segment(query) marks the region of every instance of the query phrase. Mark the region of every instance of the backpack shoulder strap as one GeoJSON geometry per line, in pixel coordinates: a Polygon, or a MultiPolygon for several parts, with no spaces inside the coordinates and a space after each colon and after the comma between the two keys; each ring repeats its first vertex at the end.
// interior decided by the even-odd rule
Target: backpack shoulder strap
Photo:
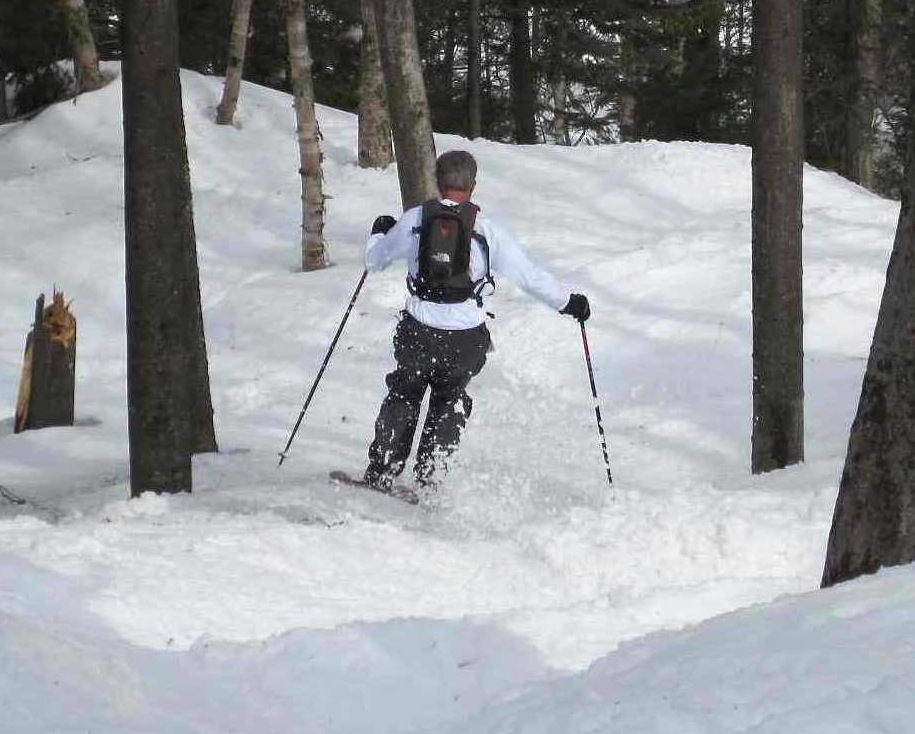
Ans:
{"type": "Polygon", "coordinates": [[[412,228],[412,232],[415,234],[421,234],[422,230],[426,223],[430,218],[434,210],[440,203],[440,201],[436,199],[430,199],[423,202],[421,211],[419,224],[412,228]]]}
{"type": "Polygon", "coordinates": [[[480,210],[480,207],[473,203],[469,202],[473,212],[471,222],[471,238],[477,242],[484,257],[485,269],[482,277],[473,283],[474,289],[473,293],[478,305],[482,308],[483,303],[482,298],[488,285],[491,289],[490,293],[495,290],[495,281],[491,273],[490,250],[486,236],[472,228],[475,226],[476,216],[480,210]]]}

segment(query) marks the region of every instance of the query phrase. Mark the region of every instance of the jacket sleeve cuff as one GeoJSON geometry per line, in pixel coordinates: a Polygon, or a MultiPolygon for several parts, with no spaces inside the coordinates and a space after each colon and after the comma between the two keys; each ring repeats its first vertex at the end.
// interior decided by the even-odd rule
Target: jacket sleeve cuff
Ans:
{"type": "Polygon", "coordinates": [[[366,269],[370,271],[378,271],[383,269],[390,263],[384,261],[378,246],[380,241],[385,235],[382,233],[377,233],[370,236],[366,248],[364,261],[366,269]]]}

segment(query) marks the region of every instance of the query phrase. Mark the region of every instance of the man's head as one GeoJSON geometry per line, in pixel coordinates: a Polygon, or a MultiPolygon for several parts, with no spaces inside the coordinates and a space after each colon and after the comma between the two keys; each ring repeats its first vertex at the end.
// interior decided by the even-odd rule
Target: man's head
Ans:
{"type": "Polygon", "coordinates": [[[470,153],[458,149],[441,154],[436,161],[436,176],[438,189],[443,196],[458,194],[468,199],[474,189],[477,169],[476,161],[470,153]]]}

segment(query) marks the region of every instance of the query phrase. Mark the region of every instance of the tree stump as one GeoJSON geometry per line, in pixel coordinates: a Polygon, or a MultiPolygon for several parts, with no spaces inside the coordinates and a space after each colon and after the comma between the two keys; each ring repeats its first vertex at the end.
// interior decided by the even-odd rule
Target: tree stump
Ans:
{"type": "Polygon", "coordinates": [[[54,290],[52,304],[45,307],[45,297],[42,293],[36,301],[35,319],[32,330],[27,337],[15,417],[15,432],[54,426],[72,426],[74,421],[76,336],[76,320],[64,298],[64,293],[54,290]]]}

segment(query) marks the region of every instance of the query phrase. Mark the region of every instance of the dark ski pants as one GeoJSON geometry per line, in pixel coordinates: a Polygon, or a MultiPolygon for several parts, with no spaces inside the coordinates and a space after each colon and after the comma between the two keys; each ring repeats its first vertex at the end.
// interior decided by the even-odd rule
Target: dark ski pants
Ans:
{"type": "Polygon", "coordinates": [[[369,463],[365,478],[372,483],[387,485],[402,472],[410,454],[425,391],[430,388],[429,408],[421,433],[414,470],[418,483],[429,483],[436,471],[446,470],[445,460],[457,449],[461,433],[471,412],[472,401],[466,390],[469,380],[483,369],[490,344],[490,335],[485,324],[467,330],[443,330],[426,326],[404,312],[393,339],[396,367],[386,378],[388,393],[381,406],[375,425],[375,438],[369,449],[369,463]]]}

